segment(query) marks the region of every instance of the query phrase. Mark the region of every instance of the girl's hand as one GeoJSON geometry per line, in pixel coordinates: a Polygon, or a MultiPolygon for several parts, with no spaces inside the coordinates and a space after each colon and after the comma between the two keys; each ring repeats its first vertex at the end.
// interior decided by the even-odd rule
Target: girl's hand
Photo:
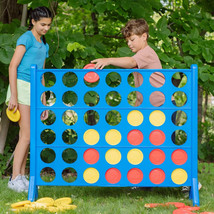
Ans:
{"type": "Polygon", "coordinates": [[[101,58],[93,60],[92,59],[91,63],[97,63],[95,65],[95,69],[102,69],[106,66],[110,65],[110,58],[101,58]]]}
{"type": "Polygon", "coordinates": [[[17,111],[18,107],[18,103],[17,98],[16,98],[12,96],[11,96],[8,104],[8,108],[9,110],[13,110],[14,108],[14,113],[17,111]]]}
{"type": "Polygon", "coordinates": [[[46,120],[48,117],[48,110],[44,110],[46,111],[43,111],[40,117],[41,120],[46,120]]]}

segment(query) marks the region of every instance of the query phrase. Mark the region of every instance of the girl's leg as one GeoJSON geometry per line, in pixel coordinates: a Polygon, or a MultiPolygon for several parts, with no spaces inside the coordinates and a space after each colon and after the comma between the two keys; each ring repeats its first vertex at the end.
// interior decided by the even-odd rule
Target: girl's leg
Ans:
{"type": "Polygon", "coordinates": [[[23,173],[23,168],[25,168],[26,160],[29,147],[30,141],[30,106],[19,104],[19,106],[18,108],[20,112],[21,116],[19,123],[20,128],[19,135],[19,140],[15,149],[14,155],[13,168],[13,172],[12,179],[16,178],[19,174],[23,173]]]}
{"type": "Polygon", "coordinates": [[[25,173],[26,165],[26,164],[29,152],[29,145],[28,147],[24,158],[21,168],[21,173],[19,174],[23,175],[27,174],[25,173]]]}

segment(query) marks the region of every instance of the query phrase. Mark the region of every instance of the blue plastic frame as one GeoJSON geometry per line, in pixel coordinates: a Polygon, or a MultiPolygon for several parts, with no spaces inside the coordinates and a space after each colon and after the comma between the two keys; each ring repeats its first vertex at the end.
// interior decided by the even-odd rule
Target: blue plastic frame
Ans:
{"type": "Polygon", "coordinates": [[[30,155],[30,181],[28,199],[34,201],[38,196],[38,186],[46,185],[49,186],[102,186],[123,187],[130,186],[159,187],[168,187],[191,186],[190,197],[193,201],[193,205],[199,205],[198,179],[197,176],[197,119],[197,112],[198,70],[197,65],[192,65],[190,69],[145,69],[140,69],[136,70],[130,69],[106,69],[100,70],[88,69],[37,69],[37,65],[31,65],[31,132],[30,155]],[[110,165],[105,159],[105,152],[113,147],[121,151],[122,159],[117,165],[110,165]],[[133,129],[138,129],[143,132],[144,138],[143,143],[137,146],[130,145],[127,139],[128,132],[133,129]],[[105,133],[111,129],[117,129],[122,134],[122,141],[117,145],[113,146],[108,144],[105,140],[105,133]],[[143,153],[144,157],[142,162],[138,165],[133,165],[129,163],[126,157],[129,150],[135,148],[140,149],[143,153]],[[133,110],[138,110],[144,115],[144,121],[140,126],[134,127],[127,122],[127,114],[133,110]],[[86,163],[83,158],[83,152],[89,148],[96,148],[100,155],[100,160],[95,164],[91,165],[86,163]],[[97,130],[100,136],[99,142],[95,145],[91,146],[86,144],[83,139],[83,133],[89,129],[93,129],[97,130]],[[149,120],[150,113],[156,110],[160,110],[166,115],[166,121],[162,126],[158,127],[153,126],[149,120]],[[171,153],[177,149],[181,149],[185,150],[188,156],[186,163],[180,166],[173,163],[171,159],[171,153]],[[149,153],[154,149],[160,149],[165,152],[166,157],[165,161],[160,165],[155,165],[150,162],[149,157],[149,153]],[[127,80],[128,75],[133,71],[137,71],[143,75],[143,84],[138,88],[134,88],[128,85],[127,80]],[[164,144],[157,146],[150,143],[149,138],[150,132],[157,129],[162,130],[166,136],[164,144]],[[90,71],[94,71],[98,73],[100,77],[99,84],[92,89],[84,84],[84,75],[90,71]],[[122,176],[120,181],[115,184],[109,184],[105,178],[105,172],[110,168],[116,168],[120,170],[122,176]],[[175,184],[171,178],[171,173],[177,168],[186,170],[188,177],[186,182],[181,185],[175,184]],[[77,132],[78,136],[77,143],[70,145],[65,144],[61,138],[63,131],[70,128],[77,132]],[[116,110],[120,112],[122,120],[117,126],[110,126],[105,120],[105,114],[111,110],[116,110]],[[154,72],[159,72],[164,73],[165,79],[165,84],[159,88],[152,87],[149,82],[149,76],[154,72]],[[127,178],[127,173],[132,168],[140,168],[143,172],[143,180],[138,184],[130,183],[127,178]],[[137,107],[130,106],[127,101],[127,95],[133,91],[140,91],[143,95],[143,103],[137,107]],[[95,91],[99,94],[100,100],[96,106],[90,107],[85,104],[83,99],[84,94],[89,91],[95,91]],[[62,114],[67,110],[74,110],[78,116],[78,121],[73,126],[68,126],[62,122],[62,114]],[[84,113],[89,110],[94,110],[98,112],[100,118],[98,124],[90,126],[85,123],[83,117],[84,113]],[[159,107],[152,106],[149,101],[149,96],[154,91],[161,91],[165,96],[165,103],[159,107]],[[84,170],[91,167],[97,169],[99,173],[99,180],[92,184],[86,182],[83,177],[84,170]],[[165,179],[163,183],[159,184],[155,184],[150,181],[149,176],[150,171],[157,168],[162,169],[165,173],[165,179]],[[108,105],[105,100],[106,94],[111,91],[118,91],[122,98],[121,102],[118,106],[114,107],[108,105]],[[171,95],[177,91],[183,91],[187,96],[187,102],[184,106],[180,107],[175,106],[171,101],[171,95]],[[187,135],[187,140],[184,144],[179,146],[174,144],[171,139],[171,134],[178,129],[184,130],[187,135]],[[178,88],[173,85],[171,80],[172,75],[177,72],[183,72],[187,77],[187,83],[183,88],[178,88]],[[61,98],[64,93],[69,90],[74,91],[78,97],[77,103],[71,107],[64,105],[61,98]],[[184,111],[187,116],[187,121],[183,126],[179,127],[172,123],[171,116],[174,112],[180,110],[184,111]],[[56,120],[54,124],[47,126],[42,123],[40,119],[40,114],[45,110],[52,110],[56,116],[56,120]],[[121,77],[121,84],[117,87],[113,88],[107,85],[105,80],[106,75],[111,72],[117,72],[121,77]],[[63,161],[61,155],[63,150],[70,148],[76,150],[78,157],[74,163],[68,164],[63,161]],[[44,106],[41,102],[41,94],[46,91],[51,91],[55,93],[56,97],[56,103],[52,106],[44,106]],[[52,129],[56,135],[56,140],[50,145],[44,144],[40,138],[40,134],[45,129],[52,129]],[[56,77],[56,84],[48,89],[41,84],[41,77],[46,72],[52,72],[56,77]],[[73,167],[77,172],[77,179],[71,183],[64,181],[61,175],[62,171],[68,167],[73,167]],[[77,84],[71,88],[65,86],[62,81],[62,76],[68,72],[74,72],[78,78],[77,84]],[[40,153],[44,148],[50,148],[55,151],[56,157],[52,163],[45,163],[41,160],[40,153]],[[51,182],[45,182],[41,179],[40,174],[41,170],[46,167],[50,167],[55,170],[56,178],[51,182]]]}

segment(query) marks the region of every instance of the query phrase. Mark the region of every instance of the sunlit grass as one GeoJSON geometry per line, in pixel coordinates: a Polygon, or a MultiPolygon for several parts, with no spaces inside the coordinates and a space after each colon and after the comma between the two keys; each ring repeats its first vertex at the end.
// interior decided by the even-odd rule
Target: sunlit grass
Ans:
{"type": "MultiPolygon", "coordinates": [[[[70,186],[66,187],[61,187],[41,186],[39,190],[39,198],[44,197],[51,197],[55,199],[62,197],[71,197],[73,202],[71,203],[77,205],[77,209],[74,211],[67,211],[62,213],[71,213],[98,214],[98,213],[105,214],[131,214],[135,213],[144,214],[171,214],[175,207],[161,207],[149,209],[143,207],[145,203],[154,203],[177,202],[182,202],[188,205],[192,205],[192,201],[185,197],[180,188],[155,188],[151,191],[141,191],[132,190],[127,187],[119,187],[115,188],[111,187],[74,187],[70,186]]],[[[200,163],[199,166],[199,180],[203,186],[200,192],[200,202],[201,206],[200,212],[193,211],[199,213],[205,211],[214,211],[214,164],[200,163]]],[[[7,183],[8,179],[2,179],[0,182],[1,193],[0,194],[0,213],[13,213],[9,210],[10,204],[18,201],[27,200],[27,193],[15,193],[7,188],[7,183]]],[[[40,210],[32,212],[38,214],[49,213],[48,211],[40,210]]],[[[31,212],[22,211],[21,214],[26,214],[31,212]]],[[[63,212],[56,212],[61,213],[63,212]]]]}

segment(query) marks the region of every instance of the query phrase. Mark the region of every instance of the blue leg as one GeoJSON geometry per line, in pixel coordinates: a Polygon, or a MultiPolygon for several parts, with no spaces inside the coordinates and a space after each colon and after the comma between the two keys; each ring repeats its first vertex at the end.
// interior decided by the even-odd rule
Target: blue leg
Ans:
{"type": "Polygon", "coordinates": [[[193,178],[192,185],[190,190],[190,194],[189,198],[193,200],[193,206],[197,205],[198,206],[200,205],[199,198],[198,182],[198,179],[197,178],[193,178]]]}
{"type": "Polygon", "coordinates": [[[37,187],[35,183],[35,176],[30,176],[30,179],[28,193],[28,200],[33,201],[35,200],[38,195],[38,191],[37,187]]]}

